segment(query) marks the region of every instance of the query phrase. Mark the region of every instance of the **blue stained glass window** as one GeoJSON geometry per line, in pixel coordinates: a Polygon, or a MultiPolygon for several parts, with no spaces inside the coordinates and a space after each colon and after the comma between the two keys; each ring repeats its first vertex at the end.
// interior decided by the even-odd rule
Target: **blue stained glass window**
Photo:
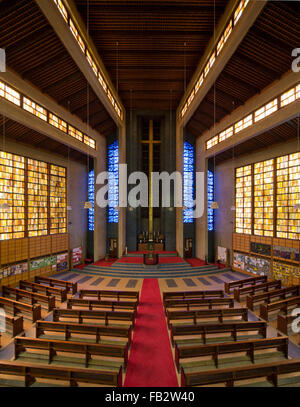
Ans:
{"type": "Polygon", "coordinates": [[[118,223],[119,212],[117,208],[119,204],[119,151],[118,140],[117,140],[108,146],[108,170],[109,174],[108,185],[108,223],[118,223]]]}
{"type": "Polygon", "coordinates": [[[194,179],[195,161],[195,157],[194,148],[189,142],[184,142],[183,157],[183,206],[187,208],[183,210],[183,223],[194,223],[193,211],[194,189],[194,179]]]}
{"type": "Polygon", "coordinates": [[[94,180],[95,182],[94,174],[94,170],[93,170],[89,172],[88,183],[88,196],[89,202],[91,202],[93,207],[92,209],[88,209],[88,230],[90,231],[94,231],[94,180]]]}
{"type": "Polygon", "coordinates": [[[208,231],[213,231],[214,229],[214,211],[215,210],[211,209],[211,205],[214,200],[214,175],[212,171],[208,170],[207,175],[207,200],[208,210],[207,208],[208,216],[208,231]]]}

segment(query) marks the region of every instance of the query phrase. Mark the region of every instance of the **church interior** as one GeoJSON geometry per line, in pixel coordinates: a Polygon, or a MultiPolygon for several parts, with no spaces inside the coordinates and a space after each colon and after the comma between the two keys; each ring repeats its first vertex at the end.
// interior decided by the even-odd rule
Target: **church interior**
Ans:
{"type": "Polygon", "coordinates": [[[0,0],[0,387],[216,387],[300,387],[300,3],[296,1],[231,0],[0,0]],[[169,174],[169,189],[158,179],[156,174],[169,174]],[[155,185],[160,195],[156,200],[155,185]]]}

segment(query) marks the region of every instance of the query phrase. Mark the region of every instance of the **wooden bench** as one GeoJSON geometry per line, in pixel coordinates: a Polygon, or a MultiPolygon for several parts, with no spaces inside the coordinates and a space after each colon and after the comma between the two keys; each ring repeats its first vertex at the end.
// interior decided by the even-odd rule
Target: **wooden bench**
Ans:
{"type": "Polygon", "coordinates": [[[247,307],[253,310],[257,304],[261,302],[268,303],[272,302],[272,300],[275,301],[279,299],[285,299],[289,297],[298,296],[300,295],[300,286],[291,286],[293,287],[289,287],[271,291],[266,293],[256,294],[251,296],[247,296],[246,303],[247,303],[247,307]]]}
{"type": "Polygon", "coordinates": [[[263,378],[262,382],[258,383],[253,383],[250,386],[256,387],[257,385],[264,386],[272,386],[276,387],[282,385],[287,385],[296,383],[300,383],[300,376],[283,379],[279,378],[278,375],[300,372],[300,359],[293,359],[291,360],[283,361],[240,367],[223,369],[201,372],[185,372],[183,367],[181,371],[181,387],[202,386],[221,384],[222,383],[229,387],[235,386],[237,381],[242,380],[259,379],[263,378]]]}
{"type": "MultiPolygon", "coordinates": [[[[286,335],[288,335],[289,325],[291,325],[293,321],[297,318],[297,316],[287,315],[279,315],[281,314],[277,315],[277,329],[286,335]]],[[[299,318],[299,315],[298,316],[299,318]]]]}
{"type": "Polygon", "coordinates": [[[24,329],[23,326],[23,316],[13,317],[6,315],[5,314],[5,318],[2,314],[0,314],[0,325],[2,325],[4,321],[3,320],[4,317],[5,319],[5,332],[11,336],[14,337],[22,333],[24,329]]]}
{"type": "Polygon", "coordinates": [[[67,307],[68,309],[72,309],[74,307],[89,308],[87,309],[92,310],[96,308],[109,308],[113,311],[116,309],[126,309],[133,310],[135,313],[137,309],[137,302],[129,301],[120,301],[98,300],[92,300],[72,298],[67,300],[67,307]]]}
{"type": "Polygon", "coordinates": [[[92,356],[101,356],[121,359],[125,369],[128,361],[128,344],[120,345],[115,345],[93,344],[68,341],[54,340],[36,338],[16,337],[14,340],[15,360],[22,358],[23,360],[37,355],[40,360],[40,363],[45,363],[52,364],[56,359],[59,363],[63,363],[63,359],[59,360],[57,357],[57,352],[66,353],[70,353],[83,356],[80,358],[74,358],[72,355],[72,361],[67,359],[66,363],[83,363],[86,368],[93,368],[93,365],[110,367],[113,369],[121,367],[119,361],[113,360],[92,360],[92,356]],[[25,352],[29,349],[47,351],[47,354],[41,354],[30,352],[25,352]]]}
{"type": "MultiPolygon", "coordinates": [[[[65,322],[59,322],[37,321],[36,324],[36,338],[38,338],[45,334],[46,331],[60,333],[64,334],[64,340],[70,340],[73,334],[85,335],[84,341],[90,336],[93,343],[97,343],[102,342],[102,337],[111,337],[126,338],[130,347],[131,341],[131,334],[132,330],[131,326],[127,327],[105,326],[80,324],[65,322]]],[[[77,340],[82,342],[84,339],[76,337],[78,338],[73,338],[73,341],[77,340]]]]}
{"type": "MultiPolygon", "coordinates": [[[[24,383],[25,387],[33,385],[38,378],[47,379],[53,381],[59,381],[68,382],[70,386],[78,386],[78,382],[121,387],[122,385],[122,366],[119,372],[111,371],[107,371],[87,369],[83,369],[54,366],[47,366],[24,363],[20,363],[8,361],[0,361],[0,375],[5,375],[5,386],[8,380],[7,376],[20,376],[24,378],[24,383]]],[[[40,383],[41,388],[45,386],[45,383],[40,383]]],[[[15,379],[12,384],[15,388],[15,379]]],[[[18,385],[22,385],[22,383],[18,383],[18,385]]]]}
{"type": "Polygon", "coordinates": [[[25,290],[29,290],[33,292],[41,293],[48,296],[54,295],[60,302],[63,302],[67,300],[67,290],[62,288],[57,288],[43,285],[36,283],[21,280],[19,283],[19,288],[25,290]]]}
{"type": "Polygon", "coordinates": [[[55,308],[55,297],[53,296],[48,296],[16,288],[6,287],[8,286],[2,286],[2,295],[3,297],[12,298],[17,301],[21,300],[22,299],[28,299],[31,305],[33,305],[37,303],[40,304],[45,304],[49,313],[51,310],[55,308]]]}
{"type": "Polygon", "coordinates": [[[106,311],[92,310],[55,309],[53,312],[53,321],[58,321],[63,318],[76,319],[81,325],[85,319],[94,319],[92,320],[99,319],[104,320],[104,325],[106,326],[110,325],[109,321],[128,321],[134,328],[135,318],[135,312],[106,311]]]}
{"type": "Polygon", "coordinates": [[[17,314],[21,313],[24,317],[24,315],[29,316],[31,320],[34,324],[38,319],[41,319],[41,306],[37,304],[33,305],[31,305],[12,300],[7,298],[1,297],[0,298],[0,307],[4,308],[5,312],[12,315],[14,318],[17,314]]]}
{"type": "Polygon", "coordinates": [[[137,291],[123,291],[101,290],[94,290],[82,289],[80,290],[79,291],[79,298],[90,297],[95,297],[99,300],[104,297],[105,298],[116,298],[118,302],[121,299],[131,299],[135,300],[139,303],[139,292],[137,291]]]}
{"type": "MultiPolygon", "coordinates": [[[[172,346],[175,342],[174,337],[177,336],[201,336],[201,340],[203,344],[207,344],[207,335],[213,334],[230,333],[232,337],[229,337],[231,341],[238,341],[238,333],[249,332],[257,331],[262,338],[266,338],[267,327],[267,323],[263,321],[249,321],[247,322],[225,323],[208,324],[186,325],[171,325],[171,336],[172,346]]],[[[175,341],[179,344],[181,343],[198,342],[199,339],[185,340],[181,341],[175,341]]],[[[223,342],[226,340],[223,338],[216,338],[219,342],[223,342]]]]}
{"type": "Polygon", "coordinates": [[[264,292],[268,292],[272,290],[279,289],[281,289],[281,280],[277,280],[275,281],[269,282],[241,288],[237,289],[234,289],[234,299],[239,302],[240,302],[242,297],[246,295],[254,295],[261,291],[264,292]]]}
{"type": "MultiPolygon", "coordinates": [[[[288,356],[288,345],[289,339],[285,336],[281,336],[283,337],[240,341],[236,342],[223,343],[195,346],[183,346],[181,347],[175,344],[175,362],[178,372],[180,372],[181,361],[185,359],[204,357],[210,356],[212,363],[217,370],[222,362],[226,361],[226,358],[219,358],[220,355],[229,355],[244,352],[248,357],[245,363],[249,364],[249,362],[254,364],[256,361],[256,351],[271,349],[275,348],[279,353],[280,351],[287,360],[288,356]]],[[[194,362],[193,366],[197,367],[198,362],[194,362]]],[[[207,363],[202,370],[208,367],[207,363]]],[[[267,357],[268,353],[269,352],[265,352],[267,357]]]]}
{"type": "Polygon", "coordinates": [[[185,308],[188,310],[193,309],[193,307],[203,307],[211,309],[222,306],[226,306],[230,308],[234,308],[234,299],[232,298],[207,298],[203,299],[171,299],[165,300],[165,309],[166,313],[169,308],[185,308]]]}
{"type": "Polygon", "coordinates": [[[297,307],[300,306],[300,296],[296,296],[298,297],[293,297],[283,300],[266,304],[261,304],[260,307],[260,317],[268,322],[269,318],[269,314],[275,311],[277,315],[280,311],[284,313],[284,315],[288,315],[289,310],[297,307]]]}
{"type": "Polygon", "coordinates": [[[202,298],[224,298],[224,291],[222,290],[208,290],[206,291],[189,291],[167,292],[163,292],[163,302],[165,305],[165,300],[172,299],[181,299],[202,298]]]}
{"type": "Polygon", "coordinates": [[[206,319],[217,319],[218,322],[223,323],[226,318],[235,317],[240,317],[243,321],[248,321],[248,308],[229,308],[227,309],[220,309],[188,311],[167,311],[167,322],[170,327],[171,320],[178,320],[193,319],[193,323],[197,324],[199,320],[206,319]]]}
{"type": "Polygon", "coordinates": [[[252,277],[240,280],[227,282],[224,283],[224,287],[225,293],[229,295],[232,288],[241,288],[250,285],[255,285],[259,283],[263,283],[267,282],[267,276],[260,276],[256,277],[252,277]]]}
{"type": "Polygon", "coordinates": [[[51,287],[58,286],[66,289],[69,294],[75,295],[77,292],[77,283],[72,282],[68,281],[61,280],[53,278],[43,277],[39,276],[35,276],[35,282],[39,284],[45,284],[51,287]]]}

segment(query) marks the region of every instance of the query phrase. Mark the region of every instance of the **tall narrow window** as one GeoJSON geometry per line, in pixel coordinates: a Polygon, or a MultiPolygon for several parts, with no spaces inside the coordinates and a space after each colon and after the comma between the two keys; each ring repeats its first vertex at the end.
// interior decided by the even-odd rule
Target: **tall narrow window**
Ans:
{"type": "Polygon", "coordinates": [[[66,172],[65,168],[54,165],[51,165],[50,168],[50,234],[65,233],[67,232],[66,207],[66,172]]]}
{"type": "Polygon", "coordinates": [[[186,209],[183,210],[183,223],[194,223],[193,211],[194,189],[194,182],[195,158],[194,147],[189,143],[185,141],[184,143],[183,156],[183,204],[186,209]]]}
{"type": "Polygon", "coordinates": [[[30,159],[28,159],[28,230],[28,237],[35,236],[46,235],[48,231],[48,167],[47,163],[42,162],[30,159]]]}
{"type": "Polygon", "coordinates": [[[108,223],[118,223],[119,213],[118,209],[119,199],[119,151],[118,140],[117,140],[108,146],[108,166],[109,176],[108,185],[109,189],[108,196],[108,223]]]}
{"type": "Polygon", "coordinates": [[[273,237],[273,228],[274,206],[274,159],[254,164],[254,234],[256,235],[273,237]]]}
{"type": "Polygon", "coordinates": [[[88,194],[89,202],[93,203],[92,204],[92,208],[89,208],[88,211],[88,227],[89,231],[94,231],[94,180],[94,170],[91,170],[89,173],[88,186],[88,194]]]}
{"type": "Polygon", "coordinates": [[[214,209],[211,208],[211,205],[214,200],[214,175],[212,171],[208,170],[207,175],[207,208],[208,220],[207,218],[208,226],[208,231],[213,231],[214,229],[214,209]]]}
{"type": "Polygon", "coordinates": [[[236,169],[236,223],[235,227],[236,233],[240,233],[251,234],[251,227],[252,205],[252,192],[251,165],[250,165],[239,168],[236,169]]]}
{"type": "Polygon", "coordinates": [[[277,237],[281,238],[296,239],[300,239],[300,213],[295,207],[295,205],[300,204],[300,152],[277,158],[277,233],[277,237]]]}
{"type": "Polygon", "coordinates": [[[0,211],[0,239],[5,240],[17,238],[21,238],[25,236],[25,158],[5,152],[0,152],[0,202],[1,206],[0,211]]]}

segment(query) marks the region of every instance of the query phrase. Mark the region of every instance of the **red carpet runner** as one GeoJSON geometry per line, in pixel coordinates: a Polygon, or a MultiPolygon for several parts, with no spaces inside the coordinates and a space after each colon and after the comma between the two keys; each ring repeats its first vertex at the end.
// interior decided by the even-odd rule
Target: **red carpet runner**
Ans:
{"type": "Polygon", "coordinates": [[[128,363],[126,376],[124,385],[127,387],[178,387],[178,383],[169,340],[166,322],[165,320],[159,287],[157,279],[145,279],[143,283],[140,299],[140,304],[138,310],[130,355],[128,363]]]}

